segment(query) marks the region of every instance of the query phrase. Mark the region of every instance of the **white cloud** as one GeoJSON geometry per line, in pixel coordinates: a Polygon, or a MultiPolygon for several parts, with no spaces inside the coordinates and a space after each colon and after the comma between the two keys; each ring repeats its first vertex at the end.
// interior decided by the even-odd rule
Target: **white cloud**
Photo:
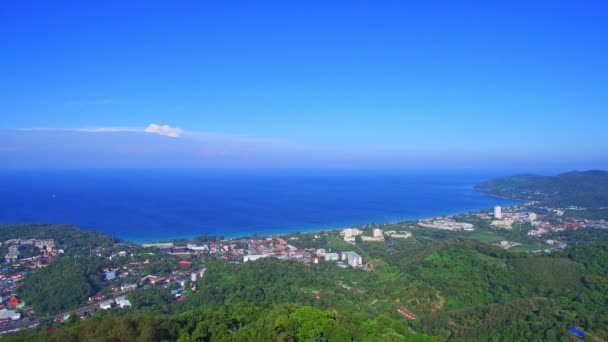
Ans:
{"type": "Polygon", "coordinates": [[[149,133],[155,133],[163,136],[174,137],[178,137],[184,132],[179,128],[171,127],[168,125],[159,125],[154,123],[150,123],[145,129],[144,132],[149,133]]]}

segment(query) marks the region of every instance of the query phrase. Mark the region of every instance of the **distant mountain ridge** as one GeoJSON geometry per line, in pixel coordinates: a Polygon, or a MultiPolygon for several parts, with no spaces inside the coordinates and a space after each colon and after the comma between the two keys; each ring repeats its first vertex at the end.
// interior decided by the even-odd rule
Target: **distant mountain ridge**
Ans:
{"type": "Polygon", "coordinates": [[[490,195],[525,200],[535,200],[549,206],[562,207],[577,206],[591,208],[608,207],[608,171],[598,170],[591,170],[587,171],[573,171],[553,176],[543,176],[527,174],[494,179],[478,184],[474,188],[490,195]]]}

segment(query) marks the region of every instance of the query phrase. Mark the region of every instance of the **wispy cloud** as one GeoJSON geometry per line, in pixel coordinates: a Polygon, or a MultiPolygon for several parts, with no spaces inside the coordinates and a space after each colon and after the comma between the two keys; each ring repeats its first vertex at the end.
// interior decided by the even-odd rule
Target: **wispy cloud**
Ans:
{"type": "Polygon", "coordinates": [[[218,132],[186,130],[168,125],[152,123],[142,127],[122,127],[118,126],[66,128],[34,128],[6,131],[4,144],[0,146],[19,146],[24,153],[2,154],[5,159],[7,155],[16,155],[11,159],[13,165],[31,165],[37,163],[43,163],[64,166],[68,165],[123,166],[150,166],[169,165],[177,167],[191,167],[270,166],[285,160],[290,163],[298,159],[299,150],[284,140],[218,132]]]}
{"type": "Polygon", "coordinates": [[[165,136],[177,138],[184,132],[179,128],[171,127],[168,125],[159,125],[154,123],[150,123],[145,129],[144,132],[149,133],[154,133],[165,136]]]}
{"type": "Polygon", "coordinates": [[[134,132],[156,134],[176,138],[181,136],[184,131],[180,128],[172,127],[166,124],[162,125],[151,123],[146,128],[124,127],[94,127],[72,128],[48,128],[42,127],[19,129],[25,131],[71,131],[95,133],[104,133],[127,132],[134,132]]]}
{"type": "Polygon", "coordinates": [[[118,132],[140,132],[144,131],[140,128],[118,127],[94,127],[92,128],[86,128],[64,129],[61,130],[71,130],[83,132],[99,133],[118,132]]]}

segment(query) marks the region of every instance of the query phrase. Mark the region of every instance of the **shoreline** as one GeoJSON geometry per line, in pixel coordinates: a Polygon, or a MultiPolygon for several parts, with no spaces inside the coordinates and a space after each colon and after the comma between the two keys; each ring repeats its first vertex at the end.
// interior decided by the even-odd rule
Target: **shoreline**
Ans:
{"type": "Polygon", "coordinates": [[[496,195],[487,193],[487,190],[485,189],[473,189],[480,192],[485,196],[503,199],[516,201],[525,202],[530,200],[519,199],[514,197],[509,197],[496,195]]]}
{"type": "MultiPolygon", "coordinates": [[[[408,223],[419,220],[432,219],[445,216],[455,216],[473,212],[478,212],[486,210],[492,210],[491,207],[442,214],[431,216],[424,216],[399,219],[390,221],[374,222],[346,225],[341,225],[334,227],[328,227],[324,229],[321,227],[312,227],[295,230],[288,228],[283,229],[279,228],[263,232],[248,234],[242,234],[238,233],[227,235],[217,234],[223,236],[222,241],[256,237],[260,238],[294,234],[299,233],[310,233],[339,231],[348,228],[353,228],[374,225],[382,225],[408,223]]],[[[146,244],[174,242],[181,240],[186,240],[193,241],[196,235],[192,236],[160,239],[124,239],[118,238],[122,243],[146,244]]],[[[498,196],[486,195],[487,196],[500,198],[518,202],[510,205],[508,207],[519,205],[525,201],[515,199],[503,198],[498,196]]],[[[208,234],[211,235],[217,235],[215,234],[208,234]]]]}
{"type": "MultiPolygon", "coordinates": [[[[198,235],[222,236],[223,240],[290,235],[301,233],[330,232],[353,227],[380,226],[394,224],[411,223],[419,220],[430,219],[445,216],[452,216],[492,209],[494,205],[500,205],[506,207],[524,203],[524,200],[493,195],[488,193],[483,189],[475,189],[473,185],[466,187],[484,197],[499,199],[510,203],[485,203],[478,206],[447,209],[436,208],[435,212],[419,212],[415,214],[410,213],[402,216],[394,215],[388,215],[382,218],[361,219],[356,221],[331,223],[317,223],[300,226],[289,226],[269,227],[254,229],[241,228],[231,232],[227,228],[223,233],[221,229],[209,232],[202,229],[198,231],[189,231],[189,229],[172,228],[158,234],[129,234],[128,230],[123,228],[112,231],[104,228],[73,223],[39,221],[45,224],[68,224],[86,230],[98,232],[115,238],[121,243],[143,244],[181,241],[193,241],[198,235]],[[179,234],[180,230],[187,232],[186,234],[179,234]],[[174,235],[170,232],[178,233],[174,235]]],[[[0,224],[19,224],[24,222],[4,222],[0,224]]]]}

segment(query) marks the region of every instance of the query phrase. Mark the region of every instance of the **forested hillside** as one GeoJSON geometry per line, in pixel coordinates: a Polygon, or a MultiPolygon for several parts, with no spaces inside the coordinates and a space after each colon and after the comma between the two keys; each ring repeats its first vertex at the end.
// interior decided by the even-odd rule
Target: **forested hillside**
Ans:
{"type": "Polygon", "coordinates": [[[225,341],[245,340],[258,341],[278,340],[309,341],[319,340],[338,341],[437,341],[449,339],[550,341],[574,339],[568,332],[569,327],[580,327],[596,336],[607,337],[608,315],[606,310],[608,299],[608,248],[607,244],[588,244],[556,254],[540,256],[510,252],[469,239],[452,239],[399,250],[390,249],[374,244],[359,243],[355,248],[368,259],[371,271],[344,269],[330,263],[311,265],[269,258],[241,264],[213,260],[207,264],[207,274],[200,284],[200,289],[183,303],[161,306],[155,304],[163,298],[150,298],[137,304],[135,310],[121,313],[124,317],[109,316],[104,313],[84,322],[72,322],[53,333],[42,330],[18,335],[14,339],[32,338],[55,341],[76,340],[172,340],[189,341],[202,340],[225,341]],[[417,315],[416,320],[409,320],[395,310],[403,305],[417,315]],[[320,298],[312,294],[319,290],[320,298]]]}
{"type": "Polygon", "coordinates": [[[10,224],[0,225],[0,241],[17,238],[26,239],[54,239],[57,247],[65,249],[66,254],[73,255],[80,255],[89,254],[90,248],[110,246],[118,241],[116,238],[96,231],[82,229],[71,225],[45,224],[39,224],[34,223],[30,224],[10,224]]]}
{"type": "Polygon", "coordinates": [[[487,181],[477,185],[476,188],[490,195],[527,200],[536,200],[548,206],[561,207],[577,206],[591,208],[608,207],[608,171],[586,171],[582,172],[574,171],[554,176],[523,175],[499,178],[487,181]]]}

